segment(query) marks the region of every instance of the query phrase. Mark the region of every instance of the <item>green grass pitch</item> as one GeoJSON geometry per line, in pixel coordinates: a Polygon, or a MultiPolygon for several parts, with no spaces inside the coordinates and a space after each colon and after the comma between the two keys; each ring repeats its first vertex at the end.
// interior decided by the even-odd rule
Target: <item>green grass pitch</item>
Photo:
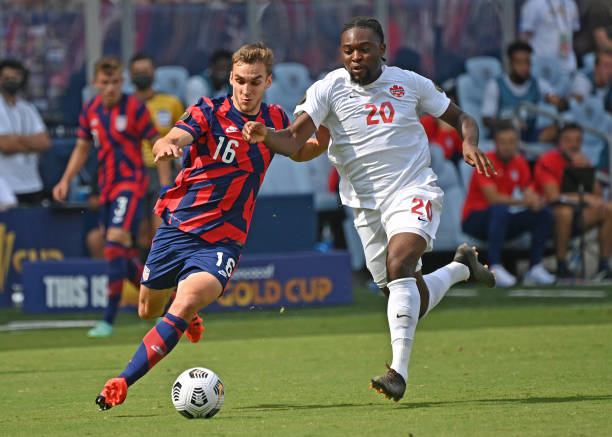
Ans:
{"type": "MultiPolygon", "coordinates": [[[[1,436],[141,436],[167,435],[264,436],[592,436],[612,435],[612,290],[600,288],[607,297],[593,298],[512,297],[507,291],[478,290],[478,297],[449,297],[417,327],[406,395],[397,405],[368,389],[369,378],[385,372],[390,353],[384,298],[356,289],[356,304],[350,307],[217,314],[203,314],[207,329],[202,342],[193,345],[185,339],[147,375],[131,387],[125,403],[106,412],[97,411],[93,401],[105,381],[121,371],[151,324],[139,321],[134,314],[121,314],[115,338],[95,341],[86,338],[84,329],[43,330],[0,333],[0,376],[2,383],[1,436]],[[209,420],[187,420],[174,411],[170,398],[171,383],[182,370],[194,366],[209,367],[219,374],[226,388],[225,404],[217,416],[209,420]]],[[[0,312],[0,322],[25,317],[7,310],[0,312]]]]}

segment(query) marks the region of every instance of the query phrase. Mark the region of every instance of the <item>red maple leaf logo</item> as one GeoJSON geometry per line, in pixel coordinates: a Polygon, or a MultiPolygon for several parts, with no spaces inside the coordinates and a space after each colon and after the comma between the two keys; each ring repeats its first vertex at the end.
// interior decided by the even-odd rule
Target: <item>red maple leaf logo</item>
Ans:
{"type": "Polygon", "coordinates": [[[396,97],[400,98],[404,96],[405,92],[404,88],[403,87],[396,84],[390,88],[390,92],[396,97]]]}

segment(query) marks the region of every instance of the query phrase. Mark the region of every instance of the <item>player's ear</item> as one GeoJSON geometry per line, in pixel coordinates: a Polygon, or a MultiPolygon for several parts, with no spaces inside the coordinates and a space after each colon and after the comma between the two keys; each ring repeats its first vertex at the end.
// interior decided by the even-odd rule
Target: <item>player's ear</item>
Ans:
{"type": "Polygon", "coordinates": [[[272,73],[268,74],[266,81],[265,89],[268,89],[271,85],[273,77],[272,73]]]}

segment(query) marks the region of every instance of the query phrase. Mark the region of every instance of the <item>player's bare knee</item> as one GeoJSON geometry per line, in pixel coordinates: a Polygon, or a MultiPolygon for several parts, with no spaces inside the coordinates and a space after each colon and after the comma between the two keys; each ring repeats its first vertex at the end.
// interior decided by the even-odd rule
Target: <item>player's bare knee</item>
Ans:
{"type": "Polygon", "coordinates": [[[555,207],[553,211],[555,220],[560,220],[564,222],[571,222],[573,218],[574,212],[574,207],[567,205],[561,205],[555,207]]]}
{"type": "Polygon", "coordinates": [[[390,281],[404,277],[414,276],[420,255],[419,253],[411,253],[414,252],[409,250],[405,253],[399,254],[393,254],[389,253],[387,260],[387,269],[390,281]]]}
{"type": "Polygon", "coordinates": [[[122,228],[116,227],[111,227],[107,230],[105,240],[121,244],[126,247],[131,247],[132,243],[132,238],[129,232],[122,228]]]}

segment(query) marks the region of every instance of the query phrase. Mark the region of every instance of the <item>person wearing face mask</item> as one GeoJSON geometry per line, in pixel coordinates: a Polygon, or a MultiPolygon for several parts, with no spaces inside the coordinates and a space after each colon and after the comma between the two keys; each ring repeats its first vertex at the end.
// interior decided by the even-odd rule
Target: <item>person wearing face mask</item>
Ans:
{"type": "Polygon", "coordinates": [[[11,59],[0,60],[0,178],[3,186],[7,186],[15,195],[20,206],[28,206],[39,205],[43,199],[43,184],[38,171],[38,164],[39,154],[49,148],[50,140],[45,126],[37,109],[31,104],[18,95],[25,85],[27,77],[27,71],[21,62],[11,59]]]}
{"type": "MultiPolygon", "coordinates": [[[[143,53],[138,53],[131,58],[129,68],[131,80],[136,89],[133,95],[144,102],[151,115],[151,119],[161,136],[167,134],[181,116],[184,110],[183,104],[176,96],[156,92],[153,87],[155,72],[155,64],[153,59],[150,55],[143,53]]],[[[153,208],[162,188],[172,185],[172,172],[170,160],[158,163],[159,171],[155,164],[151,141],[145,140],[142,144],[142,153],[149,179],[149,184],[144,200],[144,216],[141,224],[138,242],[138,247],[146,253],[150,249],[152,240],[157,228],[161,223],[161,218],[153,213],[153,208]]]]}
{"type": "MultiPolygon", "coordinates": [[[[514,42],[508,46],[507,51],[510,71],[500,77],[490,79],[485,88],[482,110],[483,122],[491,131],[495,131],[500,120],[512,119],[516,106],[523,102],[527,102],[535,104],[545,101],[554,105],[562,110],[564,102],[560,96],[556,95],[552,86],[545,80],[535,78],[531,72],[531,58],[532,48],[526,42],[514,42]]],[[[553,139],[555,134],[554,126],[545,128],[541,131],[537,130],[535,116],[528,116],[521,124],[521,139],[525,141],[549,141],[553,139]]]]}

